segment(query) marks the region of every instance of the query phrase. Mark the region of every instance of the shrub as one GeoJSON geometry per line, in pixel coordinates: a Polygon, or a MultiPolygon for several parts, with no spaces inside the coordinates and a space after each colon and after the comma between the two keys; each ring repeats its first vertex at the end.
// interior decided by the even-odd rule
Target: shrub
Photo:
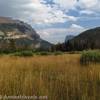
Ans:
{"type": "Polygon", "coordinates": [[[22,56],[26,57],[33,56],[33,52],[31,51],[20,51],[22,52],[17,52],[12,55],[17,56],[22,56]]]}
{"type": "Polygon", "coordinates": [[[39,55],[50,55],[50,52],[40,52],[39,55]]]}
{"type": "Polygon", "coordinates": [[[100,51],[85,51],[84,53],[83,51],[81,58],[80,57],[80,62],[83,64],[91,63],[92,62],[96,63],[100,62],[100,51]]]}
{"type": "Polygon", "coordinates": [[[69,54],[80,54],[82,52],[80,51],[70,51],[69,54]]]}
{"type": "Polygon", "coordinates": [[[62,55],[62,52],[58,51],[60,52],[54,52],[54,55],[62,55]]]}

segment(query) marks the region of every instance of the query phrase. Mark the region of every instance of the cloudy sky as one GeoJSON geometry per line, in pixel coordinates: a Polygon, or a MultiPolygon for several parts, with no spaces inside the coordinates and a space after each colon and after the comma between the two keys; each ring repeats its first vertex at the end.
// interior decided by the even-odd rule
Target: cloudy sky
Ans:
{"type": "Polygon", "coordinates": [[[64,41],[66,35],[70,35],[71,34],[76,35],[85,30],[91,28],[95,27],[100,26],[100,0],[0,0],[0,16],[11,17],[16,18],[14,19],[19,19],[23,21],[27,22],[32,25],[33,29],[34,27],[38,34],[39,33],[42,38],[49,41],[53,43],[61,42],[64,41]]]}

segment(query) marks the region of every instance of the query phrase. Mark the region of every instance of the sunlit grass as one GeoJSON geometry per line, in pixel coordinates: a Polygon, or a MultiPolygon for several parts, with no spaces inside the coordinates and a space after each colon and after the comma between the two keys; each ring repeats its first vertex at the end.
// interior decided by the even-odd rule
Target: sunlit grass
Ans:
{"type": "Polygon", "coordinates": [[[46,56],[37,56],[24,58],[24,57],[5,56],[1,56],[0,59],[0,95],[26,95],[30,96],[34,95],[39,96],[48,96],[48,100],[99,100],[100,98],[100,64],[92,64],[87,67],[80,65],[80,54],[63,54],[65,55],[60,55],[56,56],[52,55],[46,56]]]}

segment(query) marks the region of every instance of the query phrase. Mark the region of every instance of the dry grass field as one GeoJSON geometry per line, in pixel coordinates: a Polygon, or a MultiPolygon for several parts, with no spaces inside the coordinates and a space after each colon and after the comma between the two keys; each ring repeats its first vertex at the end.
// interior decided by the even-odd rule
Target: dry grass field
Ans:
{"type": "MultiPolygon", "coordinates": [[[[48,100],[100,100],[100,64],[82,65],[81,66],[79,62],[80,56],[79,54],[63,54],[65,55],[60,55],[56,56],[52,55],[47,56],[43,56],[25,57],[27,58],[22,57],[6,56],[0,56],[0,95],[5,96],[3,95],[14,96],[23,95],[30,96],[34,95],[39,96],[47,96],[48,98],[48,100]]],[[[44,100],[47,98],[43,99],[43,98],[40,100],[44,100]]]]}

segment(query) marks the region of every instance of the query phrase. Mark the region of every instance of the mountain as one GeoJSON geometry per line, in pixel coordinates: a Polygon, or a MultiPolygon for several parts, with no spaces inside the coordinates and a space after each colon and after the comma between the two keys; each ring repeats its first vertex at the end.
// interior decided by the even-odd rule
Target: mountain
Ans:
{"type": "Polygon", "coordinates": [[[100,27],[95,28],[91,29],[90,29],[84,32],[83,32],[77,36],[70,40],[66,43],[67,50],[78,50],[91,49],[100,49],[100,27]]]}
{"type": "Polygon", "coordinates": [[[5,17],[0,17],[0,50],[3,49],[10,49],[12,46],[12,48],[23,49],[34,49],[49,50],[51,48],[52,44],[40,38],[40,37],[32,27],[28,24],[21,21],[12,19],[13,18],[5,17]]]}
{"type": "Polygon", "coordinates": [[[69,42],[67,41],[72,39],[76,36],[73,35],[67,35],[65,39],[65,43],[69,42]]]}

